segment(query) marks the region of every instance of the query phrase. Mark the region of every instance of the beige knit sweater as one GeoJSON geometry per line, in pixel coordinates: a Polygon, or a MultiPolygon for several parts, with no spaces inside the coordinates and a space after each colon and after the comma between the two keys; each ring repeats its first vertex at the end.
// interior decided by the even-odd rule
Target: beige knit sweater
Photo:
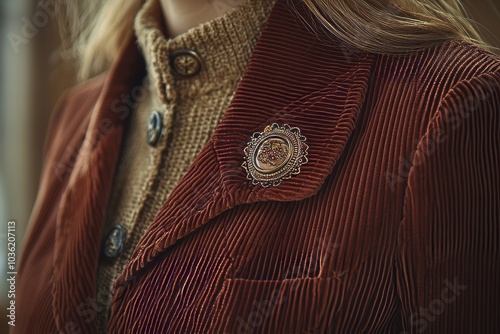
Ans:
{"type": "MultiPolygon", "coordinates": [[[[169,40],[165,37],[159,0],[147,0],[135,19],[135,31],[146,61],[148,73],[142,91],[147,92],[141,96],[138,106],[130,116],[121,154],[121,159],[114,183],[114,187],[108,211],[103,239],[112,227],[118,224],[127,231],[123,250],[114,262],[100,261],[97,280],[97,299],[99,327],[101,332],[105,331],[110,309],[113,282],[125,266],[138,242],[171,192],[197,155],[210,138],[228,106],[250,58],[255,43],[275,0],[248,0],[220,17],[196,27],[181,35],[169,40]],[[202,69],[197,75],[188,78],[176,76],[169,63],[169,57],[174,51],[182,49],[195,50],[202,60],[202,69]],[[152,147],[147,143],[147,120],[154,109],[163,115],[164,132],[156,146],[152,147]]],[[[214,6],[237,6],[235,2],[222,3],[215,1],[214,6]]]]}

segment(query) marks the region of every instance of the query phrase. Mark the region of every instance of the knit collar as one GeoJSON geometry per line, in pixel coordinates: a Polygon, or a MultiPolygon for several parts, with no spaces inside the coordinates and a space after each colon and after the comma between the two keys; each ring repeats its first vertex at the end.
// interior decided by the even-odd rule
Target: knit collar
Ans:
{"type": "MultiPolygon", "coordinates": [[[[171,39],[165,37],[162,12],[159,0],[147,0],[136,17],[134,27],[138,42],[146,61],[147,70],[155,90],[162,102],[167,103],[172,101],[181,89],[183,96],[192,96],[202,93],[207,93],[216,88],[221,81],[239,81],[247,65],[256,42],[271,10],[275,0],[242,0],[235,2],[235,7],[228,10],[225,14],[191,29],[186,32],[171,39]],[[169,63],[169,57],[175,50],[193,50],[200,56],[202,63],[202,69],[196,76],[189,78],[181,78],[173,76],[173,70],[169,63]]],[[[218,6],[216,1],[213,6],[218,6]]]]}

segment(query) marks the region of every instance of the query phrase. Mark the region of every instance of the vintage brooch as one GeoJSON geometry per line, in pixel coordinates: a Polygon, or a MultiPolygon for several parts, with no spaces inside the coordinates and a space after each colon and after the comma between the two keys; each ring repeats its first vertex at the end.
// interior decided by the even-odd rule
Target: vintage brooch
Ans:
{"type": "Polygon", "coordinates": [[[301,135],[299,127],[290,127],[287,123],[282,126],[274,123],[265,128],[262,132],[257,132],[253,134],[244,151],[245,157],[242,166],[247,171],[247,178],[255,185],[260,185],[264,187],[277,186],[284,180],[300,173],[300,167],[308,162],[307,156],[309,147],[306,143],[306,137],[301,135]]]}

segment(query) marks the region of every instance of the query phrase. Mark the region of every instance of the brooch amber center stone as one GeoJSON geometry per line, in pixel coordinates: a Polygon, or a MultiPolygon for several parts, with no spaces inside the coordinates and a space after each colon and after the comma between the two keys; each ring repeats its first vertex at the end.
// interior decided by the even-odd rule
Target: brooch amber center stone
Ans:
{"type": "Polygon", "coordinates": [[[253,184],[265,187],[275,186],[279,185],[282,181],[300,173],[300,167],[307,162],[307,151],[306,138],[300,133],[300,129],[296,127],[290,127],[287,123],[282,126],[274,123],[265,128],[262,132],[257,132],[253,134],[245,149],[245,158],[242,165],[245,169],[247,173],[247,177],[253,184]]]}

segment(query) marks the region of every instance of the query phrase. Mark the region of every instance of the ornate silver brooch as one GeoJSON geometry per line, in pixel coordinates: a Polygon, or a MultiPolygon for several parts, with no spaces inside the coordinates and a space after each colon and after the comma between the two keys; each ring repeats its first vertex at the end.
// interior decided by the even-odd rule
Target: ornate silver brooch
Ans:
{"type": "Polygon", "coordinates": [[[253,134],[244,151],[245,157],[242,166],[247,171],[247,178],[255,185],[260,185],[264,187],[277,186],[284,180],[300,173],[300,167],[308,162],[307,156],[309,147],[306,143],[306,137],[301,135],[299,127],[290,127],[287,123],[282,126],[274,123],[265,128],[262,132],[257,132],[253,134]]]}

